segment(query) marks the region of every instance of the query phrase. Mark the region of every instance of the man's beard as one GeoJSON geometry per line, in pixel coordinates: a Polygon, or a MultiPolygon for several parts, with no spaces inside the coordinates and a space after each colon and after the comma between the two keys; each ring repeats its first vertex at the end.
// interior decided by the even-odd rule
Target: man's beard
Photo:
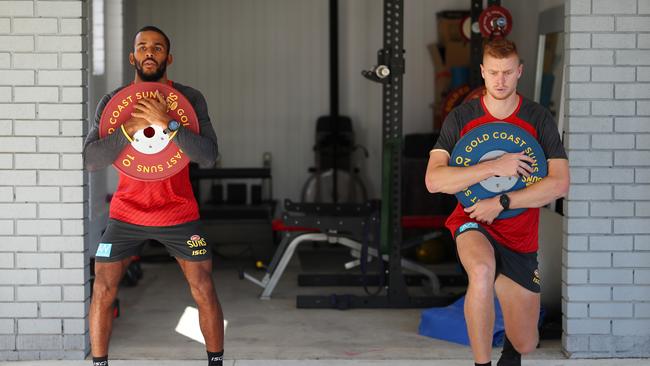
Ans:
{"type": "Polygon", "coordinates": [[[138,75],[142,81],[151,82],[155,82],[161,79],[165,75],[166,69],[166,61],[164,61],[158,65],[157,69],[152,73],[148,74],[144,72],[142,65],[145,62],[150,60],[155,62],[155,60],[150,59],[146,59],[141,62],[136,61],[135,64],[136,71],[138,75]]]}

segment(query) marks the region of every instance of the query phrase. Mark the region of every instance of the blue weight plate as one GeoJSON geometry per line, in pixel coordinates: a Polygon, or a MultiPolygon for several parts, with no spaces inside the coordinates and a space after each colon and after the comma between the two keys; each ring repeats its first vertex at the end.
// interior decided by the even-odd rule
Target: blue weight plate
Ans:
{"type": "MultiPolygon", "coordinates": [[[[492,177],[471,186],[457,193],[456,196],[463,207],[470,207],[481,199],[490,198],[500,194],[518,190],[541,180],[547,175],[547,164],[545,156],[541,147],[535,138],[523,129],[513,124],[502,122],[494,122],[485,124],[472,129],[459,140],[453,149],[450,160],[449,166],[465,167],[474,165],[480,162],[497,158],[505,153],[515,153],[523,151],[535,160],[533,164],[534,170],[529,177],[492,177]]],[[[522,213],[525,209],[504,210],[497,218],[501,219],[513,217],[522,213]]]]}

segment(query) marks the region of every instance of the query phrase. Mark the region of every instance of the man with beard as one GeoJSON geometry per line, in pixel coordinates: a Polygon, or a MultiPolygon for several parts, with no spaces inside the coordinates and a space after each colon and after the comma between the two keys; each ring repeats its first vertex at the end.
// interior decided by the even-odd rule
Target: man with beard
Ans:
{"type": "MultiPolygon", "coordinates": [[[[176,259],[184,274],[198,308],[200,325],[205,340],[209,366],[221,366],[223,357],[223,316],[212,279],[212,255],[200,225],[198,208],[189,179],[189,167],[187,166],[179,173],[161,181],[139,181],[120,173],[118,186],[110,205],[109,223],[101,239],[96,255],[94,286],[89,318],[93,366],[108,366],[108,346],[112,328],[112,307],[117,294],[118,286],[133,256],[139,254],[145,241],[151,239],[161,242],[176,259]],[[193,251],[189,244],[191,240],[198,241],[205,250],[193,251]]],[[[217,157],[217,139],[208,114],[206,101],[200,92],[192,88],[167,79],[166,67],[172,63],[169,38],[158,27],[146,26],[137,32],[134,39],[134,51],[129,54],[129,61],[135,68],[135,77],[133,83],[148,82],[167,83],[184,95],[191,103],[198,117],[200,134],[195,133],[183,127],[166,114],[167,106],[163,98],[139,100],[131,119],[125,122],[120,129],[100,140],[99,135],[100,116],[109,100],[120,88],[104,96],[98,105],[93,125],[84,144],[85,165],[89,171],[102,169],[110,165],[129,142],[134,133],[151,125],[158,125],[167,132],[176,131],[174,141],[190,159],[202,166],[213,166],[217,157]]]]}
{"type": "Polygon", "coordinates": [[[506,337],[502,354],[497,366],[521,365],[521,355],[533,351],[538,343],[538,323],[540,308],[540,281],[537,263],[539,208],[567,194],[569,183],[568,161],[553,117],[545,108],[517,94],[516,88],[523,69],[514,43],[504,39],[488,41],[484,46],[481,73],[485,82],[486,95],[461,105],[453,110],[445,120],[437,142],[430,154],[425,181],[428,191],[453,194],[493,176],[529,176],[532,170],[530,165],[534,160],[523,153],[507,153],[494,160],[484,161],[470,167],[449,167],[449,159],[457,141],[473,128],[491,122],[501,121],[516,125],[531,134],[541,145],[548,163],[548,175],[542,180],[523,189],[481,200],[467,209],[458,205],[445,224],[454,235],[458,257],[469,278],[464,308],[468,334],[476,365],[491,365],[492,333],[495,319],[494,296],[495,291],[503,313],[506,337]],[[502,210],[527,208],[521,215],[505,219],[496,219],[502,210]]]}

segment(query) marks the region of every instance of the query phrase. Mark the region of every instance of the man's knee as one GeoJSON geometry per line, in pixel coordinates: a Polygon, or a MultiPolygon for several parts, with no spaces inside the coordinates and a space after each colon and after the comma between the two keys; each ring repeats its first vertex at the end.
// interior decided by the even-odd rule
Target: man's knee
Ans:
{"type": "Polygon", "coordinates": [[[112,303],[115,298],[117,294],[117,286],[113,286],[103,281],[96,281],[94,282],[92,295],[94,301],[98,301],[104,303],[112,303]]]}
{"type": "Polygon", "coordinates": [[[510,340],[514,348],[521,354],[527,354],[532,352],[536,349],[538,342],[538,338],[537,333],[533,338],[533,336],[522,339],[512,339],[510,340]]]}
{"type": "Polygon", "coordinates": [[[470,283],[477,286],[493,288],[494,281],[495,275],[495,268],[490,264],[486,262],[473,263],[469,268],[466,268],[470,283]]]}
{"type": "Polygon", "coordinates": [[[199,300],[207,299],[213,296],[214,292],[214,288],[212,282],[211,273],[201,271],[192,276],[188,277],[188,283],[192,292],[193,296],[199,300]]]}

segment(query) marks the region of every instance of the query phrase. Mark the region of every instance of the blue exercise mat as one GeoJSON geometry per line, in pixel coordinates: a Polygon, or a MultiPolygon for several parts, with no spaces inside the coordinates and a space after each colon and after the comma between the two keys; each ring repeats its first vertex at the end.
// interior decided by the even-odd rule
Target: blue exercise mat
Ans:
{"type": "MultiPolygon", "coordinates": [[[[421,321],[419,327],[418,334],[444,340],[465,345],[469,345],[469,341],[466,324],[464,316],[464,307],[465,295],[454,303],[446,307],[431,308],[423,311],[421,315],[421,321]]],[[[492,346],[497,347],[503,345],[505,331],[502,312],[498,301],[495,296],[495,322],[493,332],[492,346]]]]}

